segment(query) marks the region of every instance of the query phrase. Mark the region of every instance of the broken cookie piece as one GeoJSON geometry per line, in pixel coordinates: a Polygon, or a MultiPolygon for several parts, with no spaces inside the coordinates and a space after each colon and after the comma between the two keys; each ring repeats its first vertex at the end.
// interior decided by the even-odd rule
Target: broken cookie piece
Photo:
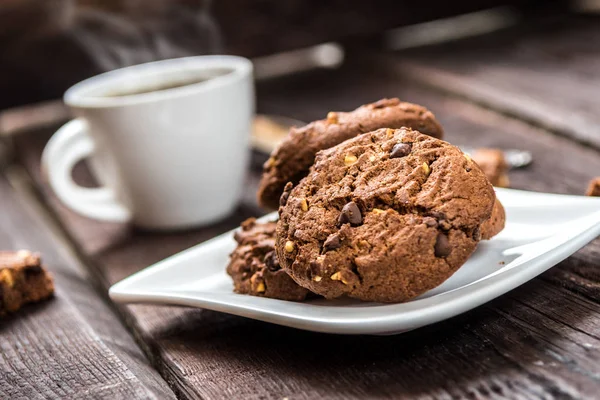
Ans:
{"type": "Polygon", "coordinates": [[[2,316],[16,311],[26,304],[40,301],[52,296],[54,292],[53,280],[47,271],[42,267],[40,255],[26,250],[15,251],[17,252],[0,251],[0,316],[2,316]]]}

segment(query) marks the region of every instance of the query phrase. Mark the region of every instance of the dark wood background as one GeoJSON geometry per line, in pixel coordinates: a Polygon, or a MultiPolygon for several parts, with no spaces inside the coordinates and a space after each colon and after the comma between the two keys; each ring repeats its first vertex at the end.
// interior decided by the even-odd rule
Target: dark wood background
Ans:
{"type": "MultiPolygon", "coordinates": [[[[220,399],[465,398],[566,399],[597,398],[600,386],[600,240],[596,240],[543,275],[501,297],[461,316],[406,334],[391,337],[329,335],[306,332],[200,309],[143,305],[118,306],[110,303],[105,294],[109,285],[161,259],[236,226],[245,217],[262,213],[253,199],[259,170],[254,167],[248,178],[248,190],[235,216],[208,228],[166,235],[136,231],[125,225],[97,223],[72,213],[57,201],[39,174],[39,154],[55,126],[27,130],[26,125],[9,136],[16,148],[15,163],[5,171],[6,180],[0,181],[0,199],[6,211],[0,222],[0,238],[4,247],[42,249],[58,279],[56,300],[26,309],[25,313],[0,324],[1,367],[0,396],[59,397],[165,398],[169,395],[184,398],[220,399]]],[[[382,97],[395,96],[430,107],[443,124],[452,143],[530,150],[535,162],[527,169],[511,171],[510,177],[514,188],[559,193],[583,194],[589,179],[600,174],[600,136],[595,108],[599,97],[593,86],[600,78],[600,30],[600,18],[587,16],[570,16],[547,20],[448,45],[394,53],[351,48],[341,69],[311,71],[298,75],[258,82],[258,111],[308,120],[324,117],[329,110],[347,110],[382,97]],[[540,53],[528,56],[523,48],[540,53]]],[[[84,167],[78,169],[77,180],[93,184],[84,167]]],[[[4,125],[20,126],[5,118],[4,125]]]]}
{"type": "Polygon", "coordinates": [[[51,0],[3,0],[0,6],[0,109],[61,97],[65,90],[78,81],[112,69],[161,59],[206,54],[235,54],[254,57],[311,46],[325,42],[343,40],[354,41],[379,34],[387,29],[499,6],[513,7],[523,13],[542,13],[567,7],[568,0],[431,0],[424,2],[385,0],[246,0],[51,0]]]}

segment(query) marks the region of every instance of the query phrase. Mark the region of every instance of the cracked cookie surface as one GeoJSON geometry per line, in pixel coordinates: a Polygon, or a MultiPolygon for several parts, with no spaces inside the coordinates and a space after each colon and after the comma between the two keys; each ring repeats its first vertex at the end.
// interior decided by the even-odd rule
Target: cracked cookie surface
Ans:
{"type": "Polygon", "coordinates": [[[278,299],[300,301],[305,299],[309,291],[295,283],[285,271],[281,269],[274,249],[275,241],[276,222],[257,222],[253,217],[241,223],[241,229],[234,234],[238,245],[230,256],[230,262],[227,268],[227,272],[233,279],[235,291],[239,293],[278,299]]]}
{"type": "Polygon", "coordinates": [[[432,112],[420,105],[404,102],[396,98],[382,100],[362,106],[351,112],[330,112],[326,119],[313,122],[303,127],[292,128],[287,136],[273,152],[263,168],[263,173],[258,192],[258,200],[263,206],[274,209],[278,207],[281,194],[287,182],[297,183],[306,175],[318,151],[330,148],[344,141],[362,134],[381,128],[397,128],[406,127],[417,129],[421,132],[439,138],[443,138],[443,130],[432,112]]]}
{"type": "Polygon", "coordinates": [[[457,148],[443,141],[407,128],[397,129],[382,129],[361,135],[329,149],[319,152],[309,174],[297,186],[287,185],[283,196],[276,236],[276,248],[280,264],[299,284],[329,299],[345,295],[366,301],[395,302],[407,301],[439,285],[454,273],[471,255],[482,235],[480,225],[491,217],[495,196],[492,186],[478,166],[457,148]]]}

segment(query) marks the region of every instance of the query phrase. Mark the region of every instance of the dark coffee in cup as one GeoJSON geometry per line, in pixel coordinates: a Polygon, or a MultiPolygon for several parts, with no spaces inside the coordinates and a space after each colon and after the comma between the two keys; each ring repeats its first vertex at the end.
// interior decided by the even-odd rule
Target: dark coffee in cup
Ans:
{"type": "Polygon", "coordinates": [[[158,79],[156,83],[149,82],[144,84],[144,86],[132,88],[124,88],[102,94],[102,97],[117,97],[130,96],[163,91],[187,86],[202,83],[218,77],[226,75],[233,71],[226,69],[214,69],[202,75],[193,77],[185,76],[162,77],[158,79]]]}

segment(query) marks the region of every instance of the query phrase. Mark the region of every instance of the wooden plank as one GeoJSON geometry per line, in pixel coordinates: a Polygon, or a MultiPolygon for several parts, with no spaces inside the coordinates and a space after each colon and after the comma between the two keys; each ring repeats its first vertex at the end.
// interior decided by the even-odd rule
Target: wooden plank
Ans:
{"type": "Polygon", "coordinates": [[[489,0],[431,1],[426,8],[417,3],[388,0],[363,1],[359,0],[302,0],[288,1],[268,0],[240,2],[236,0],[206,1],[195,0],[159,1],[144,2],[143,9],[124,2],[88,0],[84,1],[57,0],[50,3],[37,0],[0,1],[0,47],[2,51],[0,70],[0,109],[60,97],[69,86],[83,79],[115,68],[167,58],[190,56],[201,54],[236,54],[252,57],[315,45],[334,40],[351,39],[364,35],[372,35],[397,26],[503,5],[530,7],[541,4],[547,7],[548,0],[489,0]]]}
{"type": "Polygon", "coordinates": [[[326,42],[360,38],[369,35],[377,35],[389,29],[431,20],[502,6],[512,6],[516,8],[531,8],[541,4],[547,7],[554,2],[535,0],[464,0],[451,2],[443,1],[432,1],[427,8],[417,3],[380,0],[365,2],[359,0],[329,1],[310,0],[279,2],[274,0],[242,4],[234,1],[222,1],[213,3],[214,17],[218,22],[227,52],[254,57],[318,44],[326,42]]]}
{"type": "MultiPolygon", "coordinates": [[[[327,335],[300,331],[204,310],[144,305],[125,306],[120,308],[128,323],[164,376],[182,397],[219,399],[224,398],[289,399],[390,397],[457,398],[593,398],[599,389],[600,357],[600,292],[584,292],[577,284],[563,288],[562,280],[577,276],[584,265],[587,270],[586,280],[596,284],[600,279],[590,271],[600,262],[600,241],[596,240],[548,273],[501,298],[462,316],[400,336],[382,337],[360,337],[327,335]]],[[[303,120],[322,118],[330,110],[346,110],[385,96],[395,96],[426,105],[434,111],[445,127],[451,142],[476,146],[518,147],[532,151],[535,163],[528,169],[511,172],[513,187],[562,193],[583,193],[588,180],[600,169],[599,152],[529,125],[491,112],[448,96],[416,87],[408,81],[391,81],[377,71],[357,70],[351,64],[337,71],[324,71],[259,84],[259,111],[286,115],[303,120]],[[557,162],[568,157],[569,163],[557,162]]],[[[242,209],[227,221],[208,228],[169,235],[137,232],[122,226],[101,224],[77,216],[60,205],[39,176],[39,155],[49,131],[17,136],[21,159],[35,180],[43,198],[54,211],[106,286],[164,257],[232,227],[248,214],[257,212],[253,198],[257,173],[255,169],[242,209]]]]}
{"type": "Polygon", "coordinates": [[[600,106],[600,95],[597,89],[600,84],[600,16],[562,16],[558,18],[531,24],[477,38],[425,48],[397,53],[394,57],[385,56],[377,60],[383,68],[393,69],[403,76],[467,98],[508,114],[531,121],[538,125],[600,148],[600,116],[597,111],[600,106]]]}
{"type": "Polygon", "coordinates": [[[45,262],[55,278],[56,290],[55,298],[37,305],[28,306],[16,314],[0,321],[0,398],[67,398],[98,397],[120,399],[143,398],[175,398],[167,384],[151,366],[113,311],[97,293],[88,280],[87,275],[64,244],[54,238],[46,223],[24,206],[23,199],[17,196],[4,177],[0,177],[0,202],[4,210],[0,214],[0,248],[14,250],[24,248],[42,252],[45,262]]]}
{"type": "Polygon", "coordinates": [[[70,112],[60,99],[41,103],[30,106],[13,109],[3,110],[0,114],[0,136],[8,136],[18,133],[21,129],[30,130],[34,127],[54,126],[57,122],[68,120],[70,112]]]}

